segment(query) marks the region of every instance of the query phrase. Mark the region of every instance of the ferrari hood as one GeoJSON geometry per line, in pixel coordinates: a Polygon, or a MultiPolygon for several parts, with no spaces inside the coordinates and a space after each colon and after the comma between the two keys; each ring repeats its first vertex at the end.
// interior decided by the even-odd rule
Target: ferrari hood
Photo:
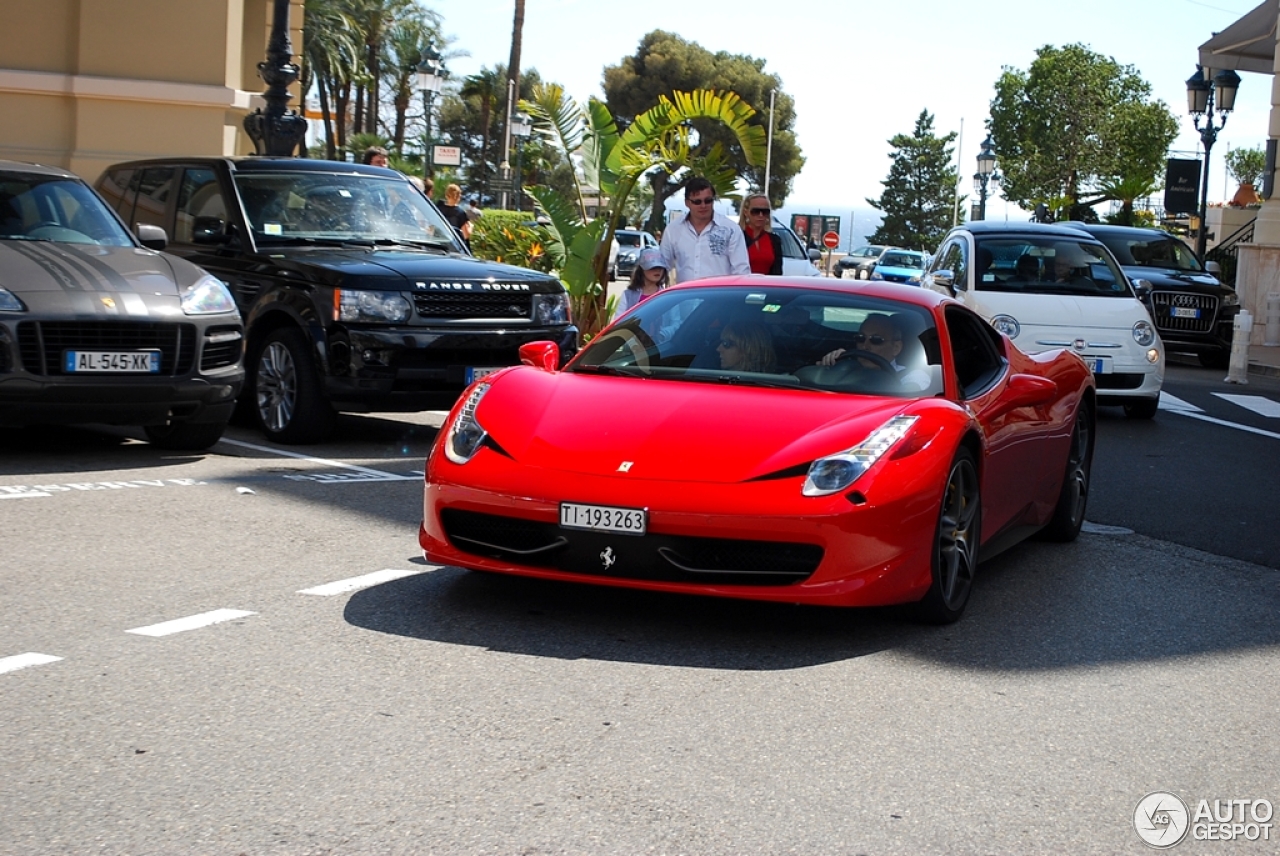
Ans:
{"type": "Polygon", "coordinates": [[[38,241],[0,241],[0,285],[18,296],[31,312],[69,317],[116,316],[156,317],[181,314],[180,290],[194,283],[200,271],[187,263],[181,262],[182,272],[175,271],[175,260],[158,253],[133,247],[118,247],[38,241]]]}
{"type": "Polygon", "coordinates": [[[774,474],[856,445],[878,426],[910,405],[903,399],[679,381],[547,372],[519,367],[498,376],[478,408],[477,418],[501,450],[523,465],[589,475],[608,475],[624,472],[637,479],[731,483],[774,474]]]}

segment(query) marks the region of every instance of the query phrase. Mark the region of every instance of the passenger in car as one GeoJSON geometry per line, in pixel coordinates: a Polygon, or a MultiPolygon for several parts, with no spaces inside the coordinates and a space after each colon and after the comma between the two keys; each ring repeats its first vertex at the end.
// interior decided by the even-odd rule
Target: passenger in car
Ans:
{"type": "Polygon", "coordinates": [[[725,325],[716,348],[720,358],[720,368],[734,371],[767,372],[775,371],[776,358],[771,337],[768,330],[762,322],[751,320],[734,320],[725,325]]]}

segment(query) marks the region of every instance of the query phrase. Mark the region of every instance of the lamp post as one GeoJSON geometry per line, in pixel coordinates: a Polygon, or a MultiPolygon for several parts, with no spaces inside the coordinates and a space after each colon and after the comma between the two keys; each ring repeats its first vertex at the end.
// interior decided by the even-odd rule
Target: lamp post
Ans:
{"type": "Polygon", "coordinates": [[[299,78],[300,68],[292,62],[292,48],[289,33],[289,0],[274,0],[272,23],[268,44],[266,61],[258,64],[259,75],[269,85],[263,95],[267,106],[265,111],[258,109],[244,118],[243,123],[246,132],[254,143],[256,154],[271,156],[294,156],[306,133],[306,119],[296,111],[286,111],[291,96],[287,88],[299,78]]]}
{"type": "Polygon", "coordinates": [[[523,204],[523,195],[520,189],[522,185],[522,153],[523,145],[532,132],[532,121],[529,116],[521,112],[516,112],[511,118],[511,133],[516,139],[516,163],[513,181],[513,192],[515,196],[516,210],[522,210],[523,204]]]}
{"type": "Polygon", "coordinates": [[[985,221],[988,192],[988,183],[994,176],[996,157],[992,138],[989,133],[980,148],[980,152],[977,157],[977,171],[973,177],[975,190],[979,198],[979,205],[976,219],[985,221]]]}
{"type": "Polygon", "coordinates": [[[509,159],[512,131],[511,125],[515,92],[515,79],[507,79],[508,87],[504,126],[504,136],[501,162],[499,166],[500,174],[501,198],[500,206],[503,210],[507,210],[508,206],[509,191],[511,186],[511,167],[509,159]]]}
{"type": "Polygon", "coordinates": [[[429,42],[421,55],[421,60],[417,68],[418,85],[423,95],[425,127],[423,177],[432,178],[432,112],[435,96],[441,91],[447,74],[442,61],[442,55],[429,42]]]}
{"type": "Polygon", "coordinates": [[[1197,231],[1197,254],[1203,263],[1207,241],[1207,197],[1208,193],[1210,153],[1218,133],[1225,125],[1228,114],[1234,109],[1234,103],[1241,78],[1231,69],[1222,70],[1212,77],[1212,86],[1209,81],[1210,70],[1197,65],[1195,74],[1186,81],[1189,112],[1193,118],[1194,127],[1200,134],[1205,156],[1199,211],[1199,227],[1197,231]],[[1215,125],[1215,106],[1219,117],[1215,125]]]}

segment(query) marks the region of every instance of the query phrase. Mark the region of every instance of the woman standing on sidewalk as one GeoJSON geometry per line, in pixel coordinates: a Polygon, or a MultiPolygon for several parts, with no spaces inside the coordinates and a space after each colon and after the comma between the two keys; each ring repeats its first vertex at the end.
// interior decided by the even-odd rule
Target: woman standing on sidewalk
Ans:
{"type": "Polygon", "coordinates": [[[743,229],[751,272],[756,274],[781,275],[783,254],[780,237],[772,232],[772,212],[768,198],[762,194],[754,194],[746,197],[743,202],[739,222],[743,229]]]}

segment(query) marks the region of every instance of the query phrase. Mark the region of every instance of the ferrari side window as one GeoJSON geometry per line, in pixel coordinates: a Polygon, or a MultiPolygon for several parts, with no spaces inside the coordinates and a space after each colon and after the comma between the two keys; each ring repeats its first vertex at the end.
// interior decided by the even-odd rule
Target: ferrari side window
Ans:
{"type": "Polygon", "coordinates": [[[1003,373],[1006,363],[992,336],[998,334],[982,319],[961,307],[948,307],[946,318],[954,365],[956,379],[964,399],[976,397],[991,387],[1003,373]]]}

